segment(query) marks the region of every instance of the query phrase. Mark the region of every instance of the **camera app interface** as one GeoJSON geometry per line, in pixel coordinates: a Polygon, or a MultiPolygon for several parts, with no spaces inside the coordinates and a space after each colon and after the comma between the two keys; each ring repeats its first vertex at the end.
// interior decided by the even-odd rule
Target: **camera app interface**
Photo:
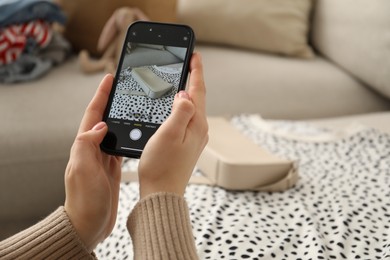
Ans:
{"type": "Polygon", "coordinates": [[[174,97],[178,91],[182,76],[183,66],[187,51],[187,47],[183,47],[128,41],[125,46],[125,52],[122,61],[119,74],[117,72],[117,82],[111,106],[108,115],[107,123],[109,128],[109,132],[108,137],[113,148],[117,150],[123,150],[142,151],[147,141],[167,118],[170,114],[174,97]]]}

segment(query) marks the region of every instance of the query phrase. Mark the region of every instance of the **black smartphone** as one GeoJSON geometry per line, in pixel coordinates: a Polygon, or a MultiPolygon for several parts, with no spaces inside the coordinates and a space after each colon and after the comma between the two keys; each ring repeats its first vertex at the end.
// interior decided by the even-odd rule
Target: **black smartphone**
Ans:
{"type": "Polygon", "coordinates": [[[195,37],[192,29],[185,25],[137,21],[129,26],[118,65],[113,85],[103,119],[108,124],[108,132],[101,144],[101,149],[108,154],[139,158],[148,140],[157,130],[170,114],[175,94],[179,91],[185,89],[189,68],[189,63],[194,47],[195,37]]]}

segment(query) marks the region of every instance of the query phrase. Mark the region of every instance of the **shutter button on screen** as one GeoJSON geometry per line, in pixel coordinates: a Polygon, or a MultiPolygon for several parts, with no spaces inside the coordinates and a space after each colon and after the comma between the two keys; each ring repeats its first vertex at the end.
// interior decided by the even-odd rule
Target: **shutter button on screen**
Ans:
{"type": "Polygon", "coordinates": [[[140,129],[136,128],[131,130],[129,135],[131,140],[136,141],[140,139],[142,135],[142,133],[140,129]]]}

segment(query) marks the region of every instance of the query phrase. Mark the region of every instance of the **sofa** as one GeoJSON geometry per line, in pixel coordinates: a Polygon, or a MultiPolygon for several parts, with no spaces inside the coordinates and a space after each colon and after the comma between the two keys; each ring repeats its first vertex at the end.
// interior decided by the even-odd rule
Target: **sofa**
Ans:
{"type": "MultiPolygon", "coordinates": [[[[267,38],[267,30],[256,36],[251,33],[244,35],[252,20],[235,28],[246,17],[250,18],[253,13],[248,14],[249,7],[240,13],[233,3],[240,1],[229,0],[226,8],[221,4],[218,9],[206,5],[221,3],[221,1],[200,1],[180,0],[177,4],[177,21],[193,26],[198,38],[196,50],[202,54],[207,92],[207,114],[211,116],[227,116],[244,113],[257,113],[268,119],[310,120],[323,125],[343,125],[352,120],[358,120],[383,129],[388,129],[390,101],[390,3],[386,0],[371,1],[304,0],[298,2],[306,2],[303,20],[307,27],[296,26],[289,20],[280,26],[284,30],[288,24],[293,26],[287,30],[292,31],[297,27],[304,38],[305,51],[275,48],[278,43],[288,41],[277,37],[261,50],[253,46],[256,37],[267,38]],[[335,117],[343,119],[330,120],[335,117]]],[[[0,239],[36,222],[64,202],[64,189],[63,176],[72,143],[74,139],[83,113],[105,72],[87,75],[80,71],[76,54],[38,80],[17,84],[1,84],[0,89],[0,118],[2,122],[0,129],[0,225],[0,239]]],[[[282,13],[277,19],[287,19],[299,11],[293,9],[289,16],[282,13]]]]}

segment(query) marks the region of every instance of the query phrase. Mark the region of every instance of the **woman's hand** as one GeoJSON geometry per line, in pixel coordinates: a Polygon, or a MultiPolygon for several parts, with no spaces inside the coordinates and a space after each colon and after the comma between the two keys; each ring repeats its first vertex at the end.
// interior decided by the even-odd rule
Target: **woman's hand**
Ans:
{"type": "Polygon", "coordinates": [[[180,195],[184,195],[185,189],[197,161],[208,140],[208,127],[205,110],[205,86],[203,76],[203,70],[200,55],[196,53],[193,53],[190,65],[190,74],[188,92],[182,91],[176,94],[171,115],[160,127],[147,143],[140,160],[139,167],[140,194],[141,198],[153,193],[160,192],[172,192],[180,195]]]}
{"type": "Polygon", "coordinates": [[[108,155],[101,151],[100,145],[108,129],[106,124],[100,120],[102,120],[105,107],[107,103],[113,80],[113,75],[107,75],[102,81],[94,97],[88,106],[82,119],[78,133],[71,150],[70,157],[65,174],[65,186],[66,194],[65,209],[74,227],[87,249],[92,252],[96,245],[107,237],[111,232],[115,223],[117,212],[119,192],[119,187],[121,175],[121,158],[108,155]]]}

